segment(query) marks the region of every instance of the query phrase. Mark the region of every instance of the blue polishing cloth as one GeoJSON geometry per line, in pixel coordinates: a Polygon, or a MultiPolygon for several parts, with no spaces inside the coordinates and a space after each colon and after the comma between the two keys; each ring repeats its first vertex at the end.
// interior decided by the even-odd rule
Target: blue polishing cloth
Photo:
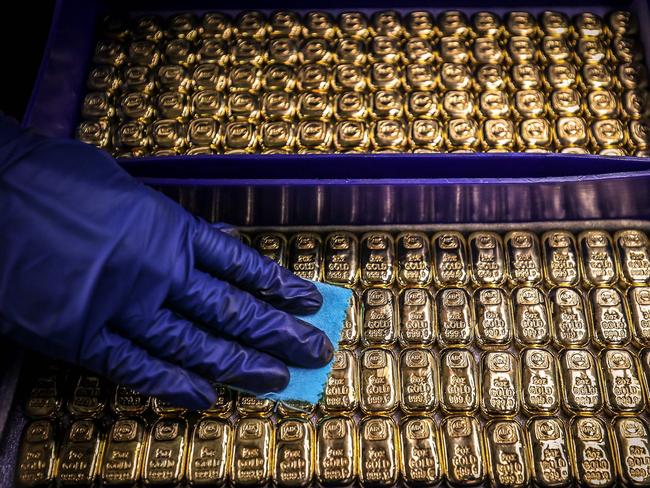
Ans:
{"type": "MultiPolygon", "coordinates": [[[[326,333],[331,342],[336,348],[339,342],[341,332],[343,328],[346,315],[352,296],[352,291],[348,289],[317,282],[315,284],[323,298],[323,304],[319,311],[311,315],[298,317],[326,333]]],[[[296,367],[289,367],[290,379],[288,386],[280,392],[262,395],[263,398],[269,398],[275,401],[285,401],[290,400],[305,401],[313,404],[317,403],[322,395],[331,367],[331,362],[319,369],[308,369],[296,367]]]]}

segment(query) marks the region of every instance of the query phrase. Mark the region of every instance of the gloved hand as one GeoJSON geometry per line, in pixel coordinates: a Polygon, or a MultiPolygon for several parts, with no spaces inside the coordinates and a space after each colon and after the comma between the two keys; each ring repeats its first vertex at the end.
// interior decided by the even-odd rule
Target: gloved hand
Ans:
{"type": "Polygon", "coordinates": [[[258,393],[283,390],[289,379],[287,364],[308,368],[325,366],[333,354],[333,346],[322,332],[289,314],[307,314],[319,309],[322,299],[314,285],[297,277],[215,227],[189,214],[174,202],[130,177],[104,152],[76,141],[49,139],[21,129],[12,121],[0,114],[0,334],[47,355],[80,365],[113,381],[190,409],[208,408],[216,398],[210,380],[258,393]]]}

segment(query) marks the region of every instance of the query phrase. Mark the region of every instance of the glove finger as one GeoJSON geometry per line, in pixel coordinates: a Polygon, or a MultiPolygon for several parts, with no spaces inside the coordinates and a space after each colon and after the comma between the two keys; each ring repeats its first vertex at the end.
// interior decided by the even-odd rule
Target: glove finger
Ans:
{"type": "Polygon", "coordinates": [[[321,367],[329,362],[333,354],[333,346],[325,334],[311,325],[275,308],[226,282],[215,279],[203,272],[195,270],[189,276],[185,290],[176,296],[170,297],[170,304],[184,316],[204,324],[221,335],[274,356],[289,364],[309,368],[321,367]]]}
{"type": "Polygon", "coordinates": [[[118,384],[127,385],[144,394],[158,397],[175,405],[198,410],[209,408],[216,399],[216,393],[210,383],[198,375],[180,367],[154,357],[128,339],[106,328],[102,328],[84,349],[80,361],[82,365],[118,384]]]}
{"type": "Polygon", "coordinates": [[[278,308],[290,313],[303,314],[316,312],[322,304],[322,297],[313,283],[302,279],[233,237],[212,228],[204,220],[198,220],[193,242],[193,247],[197,264],[210,273],[251,293],[278,308]]]}
{"type": "Polygon", "coordinates": [[[157,357],[177,364],[184,368],[195,372],[214,381],[255,393],[277,392],[285,388],[289,380],[289,371],[283,362],[267,354],[243,346],[236,342],[212,335],[168,310],[163,309],[158,311],[154,318],[146,322],[133,318],[126,321],[122,320],[115,326],[124,335],[152,353],[157,357]]]}

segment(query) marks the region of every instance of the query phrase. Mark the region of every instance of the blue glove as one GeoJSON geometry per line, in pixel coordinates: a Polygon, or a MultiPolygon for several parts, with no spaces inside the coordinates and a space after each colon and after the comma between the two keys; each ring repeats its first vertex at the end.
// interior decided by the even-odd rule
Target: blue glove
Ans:
{"type": "Polygon", "coordinates": [[[333,345],[321,331],[291,315],[313,313],[320,308],[323,299],[313,284],[298,278],[218,228],[190,215],[174,202],[130,177],[104,152],[76,141],[49,139],[21,129],[12,120],[0,115],[0,334],[34,350],[82,366],[113,381],[190,409],[208,408],[216,398],[210,382],[218,382],[260,394],[281,391],[290,380],[287,365],[312,368],[325,366],[333,355],[333,345]]]}

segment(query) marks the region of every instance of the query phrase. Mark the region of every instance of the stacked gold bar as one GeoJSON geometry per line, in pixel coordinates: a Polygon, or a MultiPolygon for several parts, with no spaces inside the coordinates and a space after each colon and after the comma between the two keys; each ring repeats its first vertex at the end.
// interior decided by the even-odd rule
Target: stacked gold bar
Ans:
{"type": "Polygon", "coordinates": [[[343,12],[336,17],[322,10],[305,13],[244,11],[233,19],[220,13],[174,15],[168,19],[148,15],[127,23],[111,17],[104,19],[88,79],[77,138],[110,151],[117,157],[254,153],[267,154],[353,152],[557,152],[586,154],[647,156],[649,146],[647,76],[635,18],[629,12],[613,11],[605,20],[592,13],[579,14],[571,20],[563,13],[547,11],[537,17],[527,12],[511,12],[503,18],[489,12],[478,12],[469,17],[461,11],[445,11],[436,16],[426,11],[377,11],[368,16],[361,12],[343,12]]]}
{"type": "Polygon", "coordinates": [[[26,427],[19,456],[16,479],[25,486],[60,483],[119,485],[208,485],[349,486],[433,486],[444,480],[453,486],[563,486],[650,486],[650,426],[647,415],[650,392],[650,241],[640,230],[569,232],[555,229],[539,235],[522,229],[501,235],[487,230],[465,234],[455,231],[434,232],[298,232],[291,235],[265,231],[242,239],[300,276],[354,288],[355,295],[320,405],[275,404],[218,386],[218,400],[208,412],[187,412],[120,386],[111,387],[98,378],[52,367],[36,377],[24,411],[33,421],[26,427]]]}

